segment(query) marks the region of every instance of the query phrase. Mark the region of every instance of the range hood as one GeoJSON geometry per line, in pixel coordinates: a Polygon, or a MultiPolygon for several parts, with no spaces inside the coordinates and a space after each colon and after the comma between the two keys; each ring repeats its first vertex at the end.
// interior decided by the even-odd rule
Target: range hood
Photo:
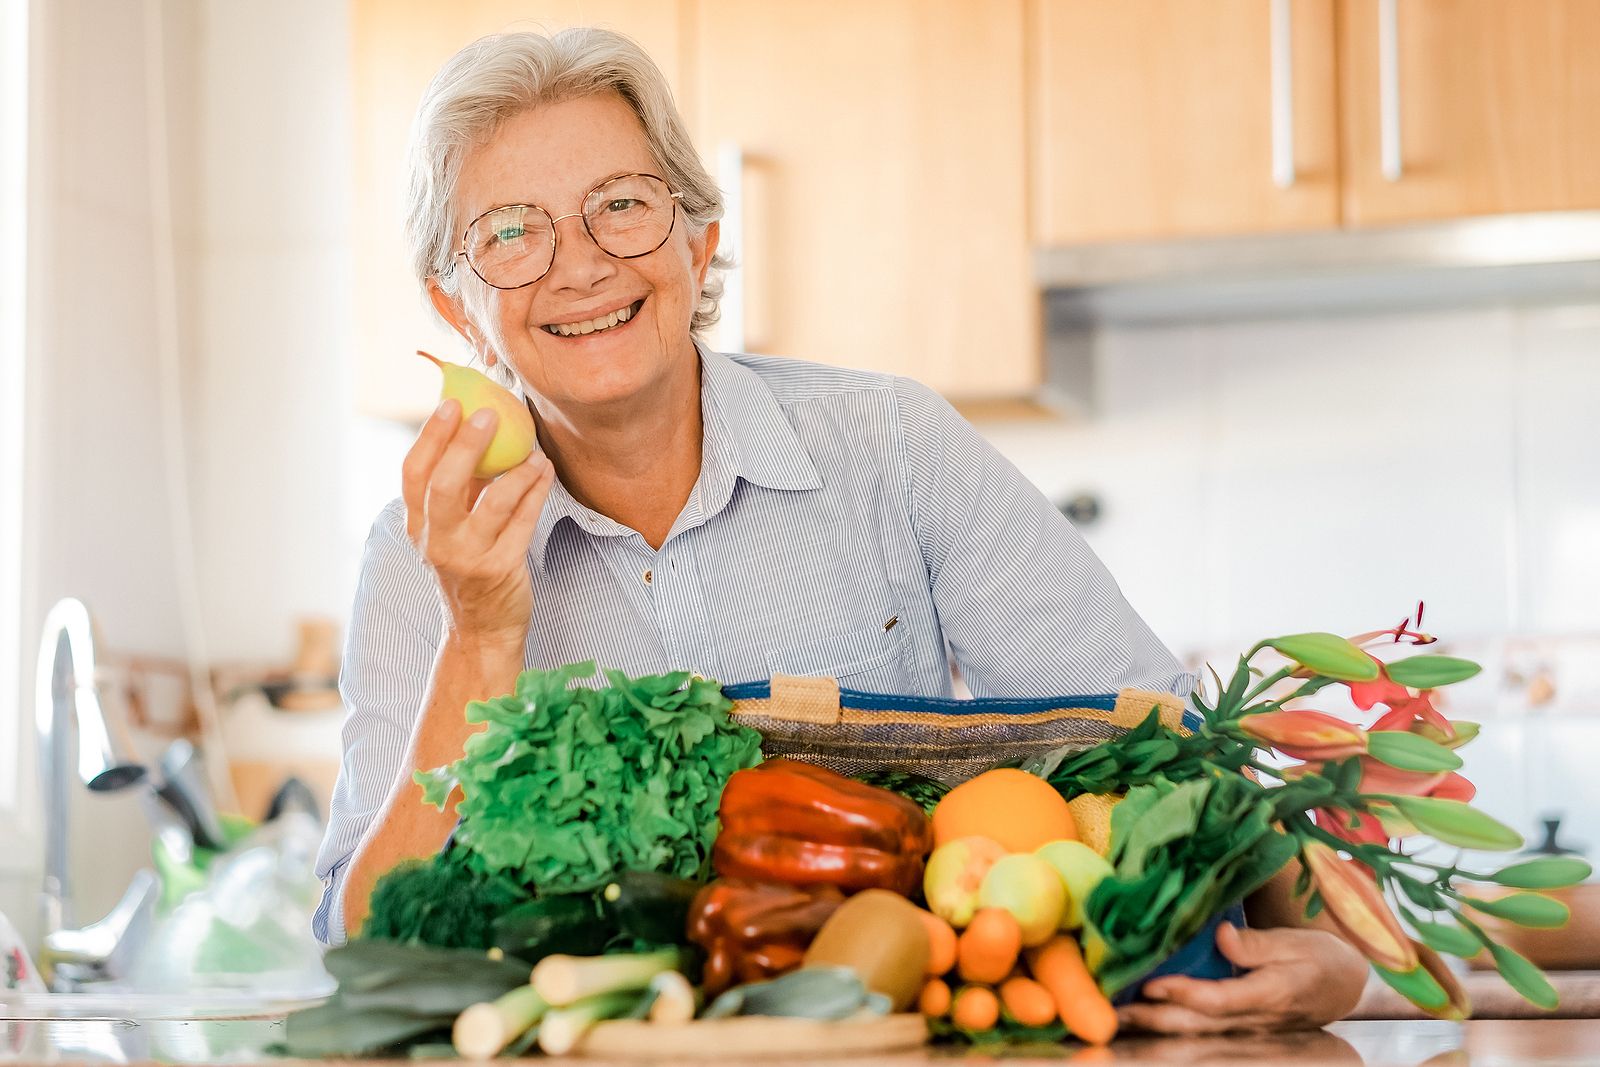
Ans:
{"type": "Polygon", "coordinates": [[[1382,228],[1048,248],[1035,253],[1035,277],[1047,295],[1052,327],[1076,321],[1172,321],[1458,305],[1505,300],[1558,300],[1600,298],[1600,210],[1491,216],[1382,228]]]}
{"type": "Polygon", "coordinates": [[[1369,229],[1048,248],[1035,253],[1035,276],[1043,295],[1045,321],[1042,386],[1029,400],[1056,417],[1072,420],[1094,415],[1096,331],[1102,326],[1193,322],[1336,314],[1364,314],[1502,303],[1600,301],[1600,210],[1474,217],[1433,223],[1369,229]]]}

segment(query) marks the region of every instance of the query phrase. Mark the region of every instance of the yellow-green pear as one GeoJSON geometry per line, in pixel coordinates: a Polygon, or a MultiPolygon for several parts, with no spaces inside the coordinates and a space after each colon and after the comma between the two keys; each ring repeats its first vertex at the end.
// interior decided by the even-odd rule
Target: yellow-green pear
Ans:
{"type": "Polygon", "coordinates": [[[1065,886],[1067,899],[1061,922],[1061,930],[1076,930],[1084,924],[1083,905],[1099,882],[1114,873],[1110,863],[1092,848],[1079,841],[1057,840],[1039,847],[1034,853],[1056,870],[1065,886]]]}
{"type": "Polygon", "coordinates": [[[463,422],[479,409],[488,408],[497,412],[498,421],[494,436],[474,471],[478,478],[491,479],[523,462],[533,451],[537,442],[536,426],[527,406],[512,393],[473,368],[443,361],[419,350],[420,355],[436,364],[443,373],[441,400],[454,398],[461,404],[463,422]]]}

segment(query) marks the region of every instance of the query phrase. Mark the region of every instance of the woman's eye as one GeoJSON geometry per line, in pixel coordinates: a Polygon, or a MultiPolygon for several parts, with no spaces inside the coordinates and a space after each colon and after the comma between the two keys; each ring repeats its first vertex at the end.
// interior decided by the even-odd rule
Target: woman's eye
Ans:
{"type": "Polygon", "coordinates": [[[607,201],[606,210],[613,212],[622,212],[630,210],[635,207],[638,203],[637,199],[627,198],[620,198],[607,201]]]}
{"type": "Polygon", "coordinates": [[[504,243],[520,239],[526,235],[526,230],[520,226],[514,226],[508,225],[495,231],[494,236],[495,240],[504,243]]]}

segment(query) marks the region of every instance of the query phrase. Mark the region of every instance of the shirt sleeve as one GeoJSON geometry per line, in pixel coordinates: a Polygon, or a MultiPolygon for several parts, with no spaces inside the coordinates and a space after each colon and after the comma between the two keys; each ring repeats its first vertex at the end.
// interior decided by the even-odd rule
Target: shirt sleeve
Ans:
{"type": "Polygon", "coordinates": [[[339,679],[346,715],[342,731],[342,763],[331,801],[327,828],[316,863],[316,872],[323,882],[325,892],[313,919],[313,933],[324,944],[339,944],[345,940],[342,893],[344,874],[351,855],[387,798],[404,760],[416,719],[422,707],[443,630],[443,614],[435,578],[406,535],[404,504],[395,500],[377,517],[366,544],[339,679]]]}
{"type": "Polygon", "coordinates": [[[1111,575],[1074,527],[1031,483],[940,396],[917,382],[899,378],[897,385],[911,521],[923,556],[940,625],[962,675],[974,696],[1038,697],[1108,693],[1129,687],[1187,695],[1195,681],[1129,605],[1111,575]]]}

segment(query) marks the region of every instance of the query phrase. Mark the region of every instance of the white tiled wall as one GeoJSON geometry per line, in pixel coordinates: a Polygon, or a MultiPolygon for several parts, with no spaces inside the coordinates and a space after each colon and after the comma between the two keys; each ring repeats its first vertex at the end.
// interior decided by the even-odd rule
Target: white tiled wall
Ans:
{"type": "Polygon", "coordinates": [[[1102,519],[1085,532],[1136,607],[1181,656],[1220,662],[1267,635],[1311,629],[1353,633],[1392,625],[1424,599],[1427,627],[1485,663],[1485,674],[1458,693],[1451,713],[1488,724],[1466,757],[1487,809],[1528,832],[1543,811],[1566,811],[1572,838],[1600,850],[1600,641],[1567,640],[1552,660],[1551,635],[1600,635],[1600,331],[1600,303],[1104,329],[1096,351],[1096,415],[1075,425],[985,425],[988,436],[1054,499],[1087,490],[1102,498],[1102,519]],[[1554,662],[1559,700],[1530,711],[1506,673],[1542,659],[1554,662]]]}

